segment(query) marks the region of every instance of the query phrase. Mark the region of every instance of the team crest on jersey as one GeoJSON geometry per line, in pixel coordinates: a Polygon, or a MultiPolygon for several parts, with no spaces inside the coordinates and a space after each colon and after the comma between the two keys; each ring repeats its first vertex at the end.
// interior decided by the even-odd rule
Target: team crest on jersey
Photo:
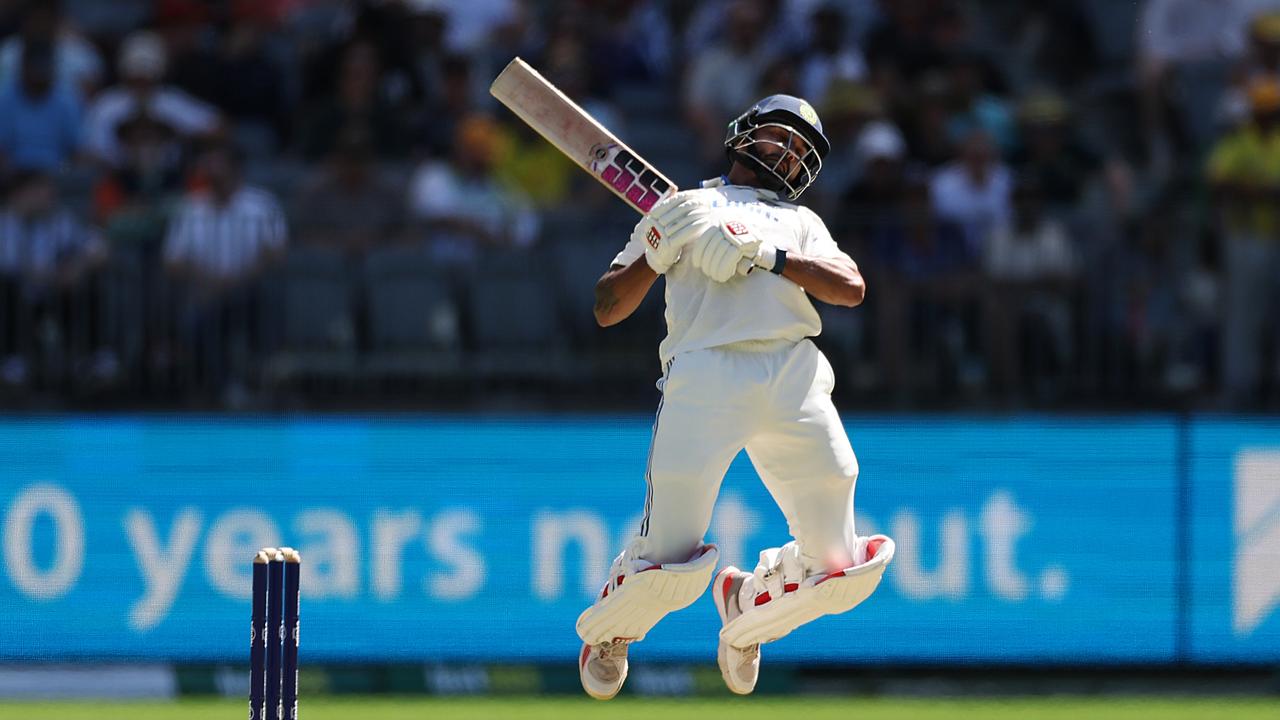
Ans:
{"type": "Polygon", "coordinates": [[[735,236],[747,234],[748,231],[745,225],[736,221],[728,221],[725,226],[728,231],[735,236]]]}
{"type": "Polygon", "coordinates": [[[816,112],[811,105],[806,102],[801,102],[799,108],[799,113],[805,121],[811,124],[816,125],[818,121],[818,117],[816,112]]]}
{"type": "Polygon", "coordinates": [[[650,227],[646,235],[646,240],[651,247],[656,250],[658,248],[661,238],[660,234],[655,227],[650,227]]]}

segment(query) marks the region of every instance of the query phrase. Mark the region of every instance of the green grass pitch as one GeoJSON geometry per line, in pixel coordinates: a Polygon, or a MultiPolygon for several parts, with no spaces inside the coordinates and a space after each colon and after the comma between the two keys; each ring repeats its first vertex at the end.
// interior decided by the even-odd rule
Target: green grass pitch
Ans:
{"type": "MultiPolygon", "coordinates": [[[[1272,720],[1280,716],[1280,698],[1237,699],[1171,698],[1083,698],[1065,697],[994,699],[886,699],[834,698],[656,699],[621,698],[606,704],[583,698],[506,698],[498,699],[366,698],[343,697],[303,700],[299,712],[301,720],[329,720],[365,718],[384,720],[488,720],[498,718],[541,720],[607,719],[612,720],[700,720],[728,716],[738,720],[774,720],[780,717],[802,717],[806,720],[1045,720],[1136,720],[1148,718],[1163,720],[1272,720]]],[[[221,720],[245,717],[244,703],[231,700],[184,700],[175,702],[113,702],[91,703],[51,702],[0,702],[0,718],[34,720],[221,720]]]]}

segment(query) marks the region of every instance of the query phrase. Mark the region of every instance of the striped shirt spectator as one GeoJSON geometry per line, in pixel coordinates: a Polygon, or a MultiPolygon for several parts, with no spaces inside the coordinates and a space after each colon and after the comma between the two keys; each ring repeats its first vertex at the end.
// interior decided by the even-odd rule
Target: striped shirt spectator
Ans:
{"type": "Polygon", "coordinates": [[[184,267],[196,275],[223,281],[245,278],[254,274],[262,264],[284,249],[287,242],[287,230],[285,217],[276,199],[267,191],[251,187],[240,187],[222,204],[217,203],[212,193],[198,193],[190,196],[181,203],[170,225],[165,242],[164,257],[167,265],[184,267]]]}
{"type": "Polygon", "coordinates": [[[70,210],[58,204],[56,188],[48,176],[38,173],[30,173],[19,177],[15,182],[8,204],[0,212],[0,275],[19,276],[30,283],[42,284],[51,281],[64,285],[74,280],[82,270],[106,257],[107,251],[105,242],[97,231],[81,222],[70,210]]]}

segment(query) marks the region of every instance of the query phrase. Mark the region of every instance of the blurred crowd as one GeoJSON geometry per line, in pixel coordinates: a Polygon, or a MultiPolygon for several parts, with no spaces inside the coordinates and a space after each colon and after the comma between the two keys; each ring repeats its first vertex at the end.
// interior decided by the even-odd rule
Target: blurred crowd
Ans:
{"type": "Polygon", "coordinates": [[[498,398],[544,406],[648,403],[662,325],[660,293],[654,293],[631,321],[604,331],[593,326],[591,287],[636,222],[630,211],[488,97],[488,82],[518,53],[683,187],[724,172],[724,124],[766,93],[796,93],[816,105],[835,149],[802,202],[816,209],[867,276],[868,298],[857,311],[825,309],[821,345],[834,359],[843,401],[865,407],[1178,407],[1255,410],[1280,403],[1280,0],[111,0],[0,0],[0,402],[7,406],[336,407],[481,405],[498,398]]]}

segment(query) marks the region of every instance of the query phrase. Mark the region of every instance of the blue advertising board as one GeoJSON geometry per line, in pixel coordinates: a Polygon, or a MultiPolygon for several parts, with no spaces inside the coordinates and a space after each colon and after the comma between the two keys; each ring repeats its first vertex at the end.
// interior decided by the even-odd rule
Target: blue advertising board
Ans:
{"type": "Polygon", "coordinates": [[[1194,420],[1189,429],[1188,461],[1190,478],[1188,555],[1192,571],[1188,593],[1192,610],[1188,635],[1190,659],[1203,662],[1245,659],[1280,659],[1280,419],[1203,419],[1194,420]]]}
{"type": "MultiPolygon", "coordinates": [[[[279,419],[92,417],[0,420],[0,661],[136,660],[238,662],[247,657],[250,557],[261,546],[291,544],[303,553],[302,654],[306,662],[569,661],[579,648],[573,621],[596,593],[610,560],[637,526],[643,506],[648,417],[452,417],[279,419]]],[[[1184,595],[1190,576],[1196,588],[1221,585],[1240,533],[1256,532],[1263,551],[1275,553],[1274,508],[1241,529],[1229,493],[1199,502],[1222,477],[1221,440],[1211,422],[1194,427],[1191,475],[1183,464],[1182,427],[1176,418],[923,418],[849,417],[846,424],[862,467],[856,503],[860,533],[885,532],[897,540],[898,553],[877,595],[848,615],[822,619],[769,647],[770,660],[836,662],[1167,662],[1177,659],[1187,632],[1195,660],[1221,662],[1280,660],[1280,621],[1265,581],[1253,582],[1245,609],[1227,589],[1184,595]],[[1195,531],[1216,537],[1188,572],[1180,545],[1188,476],[1196,483],[1195,531]]],[[[724,561],[753,567],[758,551],[787,541],[786,523],[742,456],[727,476],[707,538],[721,546],[724,561]]],[[[708,662],[714,657],[718,621],[709,596],[667,619],[632,651],[637,658],[708,662]]],[[[1250,448],[1280,447],[1280,431],[1267,425],[1250,448]]]]}

